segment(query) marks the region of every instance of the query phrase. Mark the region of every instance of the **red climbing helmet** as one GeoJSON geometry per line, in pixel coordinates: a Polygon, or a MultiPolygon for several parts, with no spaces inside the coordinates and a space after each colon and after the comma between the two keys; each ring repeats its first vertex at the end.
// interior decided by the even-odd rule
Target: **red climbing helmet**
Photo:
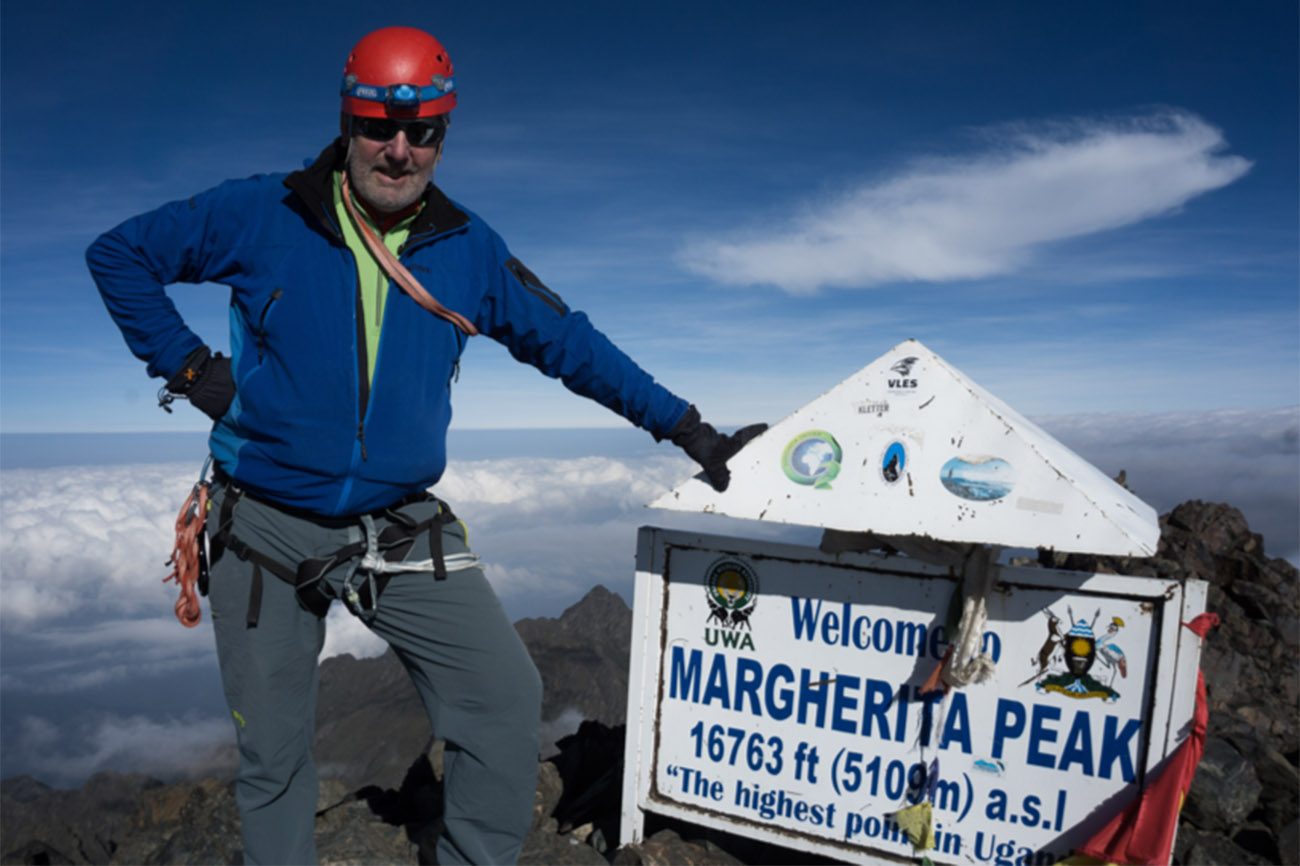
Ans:
{"type": "Polygon", "coordinates": [[[357,43],[347,58],[341,92],[343,114],[377,118],[424,118],[449,113],[456,105],[452,64],[446,50],[433,36],[419,29],[410,27],[388,27],[371,32],[357,43]]]}

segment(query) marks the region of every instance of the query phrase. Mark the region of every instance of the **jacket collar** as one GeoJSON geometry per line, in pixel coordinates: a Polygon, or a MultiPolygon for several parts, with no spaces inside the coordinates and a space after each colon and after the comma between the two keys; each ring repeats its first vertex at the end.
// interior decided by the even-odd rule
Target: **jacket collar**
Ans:
{"type": "MultiPolygon", "coordinates": [[[[307,207],[308,211],[320,221],[329,234],[338,238],[342,237],[334,216],[332,189],[334,171],[342,169],[346,162],[347,144],[345,138],[339,137],[326,146],[314,162],[305,168],[291,173],[284,179],[284,185],[297,195],[307,207]]],[[[470,217],[454,205],[451,201],[436,185],[430,184],[425,191],[424,206],[411,225],[410,238],[438,234],[454,230],[468,224],[470,217]]]]}

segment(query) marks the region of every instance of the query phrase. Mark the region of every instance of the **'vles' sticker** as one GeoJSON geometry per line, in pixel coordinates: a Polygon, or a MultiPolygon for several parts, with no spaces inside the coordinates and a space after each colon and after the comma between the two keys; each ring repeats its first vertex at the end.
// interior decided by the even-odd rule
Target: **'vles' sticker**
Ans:
{"type": "Polygon", "coordinates": [[[913,368],[920,359],[915,356],[908,356],[899,359],[889,367],[889,371],[886,375],[886,381],[888,392],[894,396],[913,396],[918,393],[919,379],[913,372],[913,368]]]}
{"type": "Polygon", "coordinates": [[[954,457],[944,464],[940,471],[940,480],[948,491],[961,498],[974,501],[993,501],[1006,496],[1014,488],[1013,467],[1006,461],[994,456],[954,457]]]}
{"type": "Polygon", "coordinates": [[[830,482],[839,475],[843,454],[840,445],[829,432],[818,430],[810,430],[798,435],[787,444],[782,454],[782,469],[790,480],[819,489],[830,489],[830,482]]]}
{"type": "Polygon", "coordinates": [[[881,459],[880,469],[883,480],[889,484],[894,484],[903,476],[907,462],[907,454],[905,446],[901,442],[893,441],[885,450],[881,459]]]}

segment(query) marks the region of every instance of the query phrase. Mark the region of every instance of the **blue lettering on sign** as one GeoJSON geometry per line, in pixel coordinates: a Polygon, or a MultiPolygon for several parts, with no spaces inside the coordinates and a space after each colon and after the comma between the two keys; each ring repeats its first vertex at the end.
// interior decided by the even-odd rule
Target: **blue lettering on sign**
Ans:
{"type": "Polygon", "coordinates": [[[1094,716],[1087,710],[1077,710],[1059,757],[1051,746],[1059,740],[1057,723],[1061,717],[1060,707],[1034,704],[1027,715],[1025,704],[1006,698],[1000,698],[995,709],[992,758],[1002,758],[1009,745],[1028,736],[1025,745],[1025,760],[1032,765],[1065,771],[1077,771],[1085,775],[1111,779],[1118,763],[1120,779],[1130,783],[1136,779],[1136,739],[1142,728],[1140,719],[1123,720],[1113,715],[1106,715],[1103,720],[1100,747],[1096,746],[1093,734],[1094,716]]]}
{"type": "Polygon", "coordinates": [[[1058,769],[1066,770],[1077,764],[1080,772],[1088,776],[1094,776],[1091,730],[1088,713],[1077,713],[1063,747],[1058,769]]]}
{"type": "Polygon", "coordinates": [[[765,699],[768,715],[775,720],[781,721],[789,718],[793,710],[794,695],[790,684],[794,683],[794,674],[790,667],[782,663],[777,663],[769,669],[765,690],[765,699]],[[787,683],[782,687],[778,684],[782,682],[787,683]]]}
{"type": "Polygon", "coordinates": [[[956,743],[964,754],[970,754],[972,750],[970,735],[970,725],[968,708],[965,693],[959,691],[953,693],[953,699],[944,720],[944,726],[939,745],[941,749],[947,749],[951,744],[956,743]]]}
{"type": "Polygon", "coordinates": [[[866,736],[873,736],[873,726],[879,730],[878,736],[883,739],[889,739],[889,725],[886,717],[886,713],[893,698],[893,690],[888,683],[874,679],[868,680],[867,692],[863,708],[862,733],[866,736]]]}
{"type": "Polygon", "coordinates": [[[761,686],[763,677],[763,669],[761,663],[750,657],[739,657],[737,661],[737,673],[735,693],[735,709],[743,712],[743,699],[748,697],[750,701],[751,712],[757,716],[761,714],[758,691],[761,686]]]}
{"type": "Polygon", "coordinates": [[[820,672],[815,678],[809,669],[800,669],[800,683],[798,695],[798,712],[797,719],[800,724],[808,724],[808,709],[810,704],[815,705],[817,710],[815,727],[824,727],[826,704],[829,691],[825,686],[831,679],[826,672],[820,672]]]}
{"type": "Polygon", "coordinates": [[[700,703],[700,674],[702,653],[698,650],[692,650],[687,661],[679,646],[674,646],[671,658],[670,697],[695,703],[700,703]]]}
{"type": "MultiPolygon", "coordinates": [[[[852,647],[859,650],[912,657],[929,656],[937,660],[944,656],[947,646],[946,636],[942,626],[929,627],[925,624],[906,620],[874,619],[866,613],[854,613],[853,605],[847,602],[836,605],[826,604],[820,599],[807,599],[795,596],[790,598],[793,634],[796,639],[822,643],[828,646],[852,647]]],[[[997,663],[1001,654],[1001,641],[997,634],[990,631],[982,636],[981,648],[997,663]]]]}
{"type": "Polygon", "coordinates": [[[702,701],[706,705],[716,701],[723,709],[730,709],[731,707],[725,656],[715,654],[709,673],[702,701]]]}
{"type": "Polygon", "coordinates": [[[1060,719],[1061,711],[1058,707],[1035,704],[1032,708],[1030,734],[1027,759],[1031,765],[1049,768],[1055,767],[1055,756],[1042,752],[1041,748],[1044,743],[1055,743],[1058,736],[1054,727],[1048,727],[1048,721],[1054,723],[1060,719]]]}
{"type": "Polygon", "coordinates": [[[1130,751],[1130,745],[1141,729],[1140,720],[1132,719],[1126,721],[1122,731],[1116,731],[1120,720],[1114,716],[1108,715],[1105,720],[1102,747],[1099,759],[1100,777],[1111,779],[1111,769],[1116,761],[1121,762],[1121,778],[1128,783],[1135,779],[1134,763],[1130,751]]]}
{"type": "MultiPolygon", "coordinates": [[[[782,721],[793,718],[801,725],[882,740],[905,741],[911,685],[895,686],[885,680],[774,663],[767,668],[760,659],[711,652],[706,664],[704,650],[673,644],[669,655],[667,688],[669,699],[782,721]]],[[[1107,715],[1100,717],[1083,708],[1066,719],[1067,710],[1055,704],[1026,703],[1003,697],[996,702],[989,757],[1107,780],[1117,775],[1125,782],[1135,781],[1141,720],[1107,715]]],[[[937,748],[969,754],[975,753],[966,694],[955,690],[943,715],[937,748]]],[[[918,738],[922,746],[931,744],[936,695],[914,698],[922,703],[918,738]]]]}
{"type": "Polygon", "coordinates": [[[858,702],[856,696],[849,693],[856,693],[861,684],[861,680],[855,676],[841,674],[835,678],[834,700],[832,718],[832,729],[846,733],[856,733],[858,726],[856,722],[847,718],[846,713],[855,709],[858,702]]]}

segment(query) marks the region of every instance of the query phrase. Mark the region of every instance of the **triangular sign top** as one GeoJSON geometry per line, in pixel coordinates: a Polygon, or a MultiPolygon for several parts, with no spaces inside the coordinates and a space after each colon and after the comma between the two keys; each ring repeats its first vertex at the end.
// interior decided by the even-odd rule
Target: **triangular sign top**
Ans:
{"type": "Polygon", "coordinates": [[[651,504],[655,507],[883,535],[927,537],[938,540],[1112,555],[1152,556],[1156,552],[1159,530],[1155,510],[920,344],[910,339],[769,429],[728,462],[733,479],[723,494],[694,477],[651,504]]]}

